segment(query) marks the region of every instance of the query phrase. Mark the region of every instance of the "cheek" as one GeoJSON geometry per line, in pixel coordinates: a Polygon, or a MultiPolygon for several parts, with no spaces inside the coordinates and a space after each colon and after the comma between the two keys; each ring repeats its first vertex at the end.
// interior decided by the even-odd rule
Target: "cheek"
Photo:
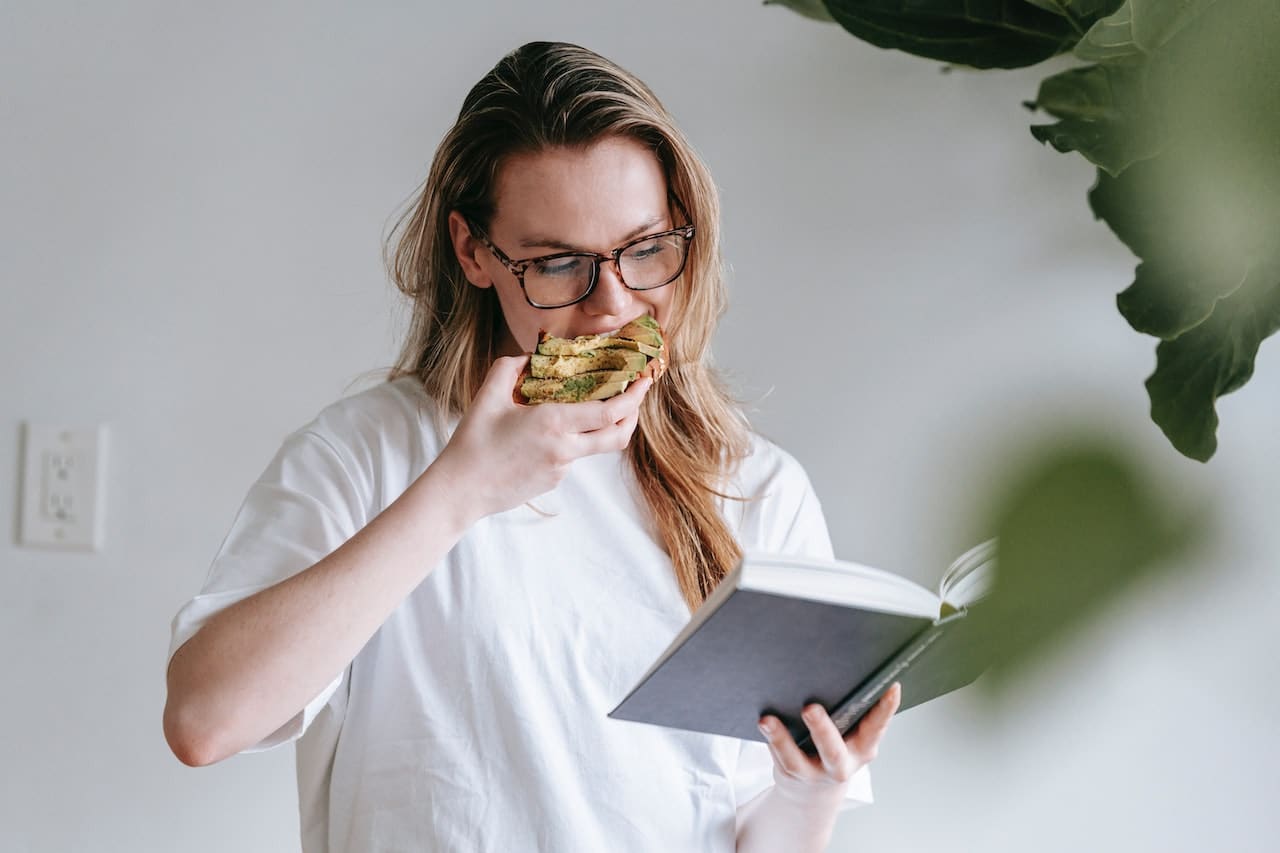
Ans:
{"type": "Polygon", "coordinates": [[[537,345],[540,327],[535,323],[524,322],[517,328],[511,328],[513,338],[514,338],[521,353],[533,353],[537,345]]]}
{"type": "Polygon", "coordinates": [[[681,281],[674,285],[661,288],[643,293],[643,300],[651,313],[662,327],[669,325],[675,304],[676,286],[685,283],[681,281]]]}
{"type": "Polygon", "coordinates": [[[522,352],[531,352],[536,345],[538,334],[545,319],[540,316],[541,312],[528,304],[518,286],[513,283],[510,289],[499,285],[497,290],[504,319],[509,330],[522,352]]]}

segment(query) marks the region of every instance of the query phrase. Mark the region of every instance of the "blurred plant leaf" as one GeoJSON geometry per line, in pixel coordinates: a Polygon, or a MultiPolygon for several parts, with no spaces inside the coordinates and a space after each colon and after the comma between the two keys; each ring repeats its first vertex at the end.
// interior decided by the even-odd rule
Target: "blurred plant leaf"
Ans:
{"type": "Polygon", "coordinates": [[[1145,382],[1152,402],[1152,416],[1175,447],[1186,456],[1206,462],[1216,450],[1218,418],[1214,403],[1217,398],[1239,388],[1252,376],[1255,358],[1260,342],[1280,329],[1280,270],[1274,268],[1266,272],[1254,271],[1235,293],[1217,303],[1208,319],[1188,332],[1157,346],[1157,369],[1145,382]]]}
{"type": "Polygon", "coordinates": [[[1180,158],[1170,157],[1136,165],[1117,178],[1100,173],[1088,199],[1095,213],[1143,261],[1137,266],[1134,282],[1116,297],[1119,310],[1135,330],[1170,341],[1206,321],[1219,300],[1230,295],[1242,285],[1252,259],[1230,243],[1243,230],[1213,238],[1214,219],[1226,223],[1225,217],[1204,216],[1213,188],[1194,189],[1191,169],[1197,168],[1196,163],[1169,170],[1180,158]]]}
{"type": "Polygon", "coordinates": [[[800,14],[811,19],[826,22],[834,22],[835,20],[828,11],[823,0],[763,0],[763,5],[779,5],[787,7],[800,14]]]}
{"type": "Polygon", "coordinates": [[[1219,0],[1127,0],[1114,13],[1095,23],[1074,48],[1074,54],[1083,61],[1117,64],[1142,62],[1159,49],[1176,33],[1219,0]]]}
{"type": "Polygon", "coordinates": [[[1043,82],[1035,105],[1061,120],[1056,124],[1031,127],[1032,135],[1062,151],[1075,150],[1101,169],[1089,199],[1093,210],[1140,259],[1133,283],[1117,297],[1117,308],[1135,330],[1158,337],[1156,370],[1146,381],[1153,419],[1178,451],[1204,462],[1216,451],[1216,399],[1242,386],[1252,374],[1259,343],[1277,330],[1277,305],[1280,301],[1280,87],[1280,4],[1270,0],[1127,0],[1114,14],[1097,22],[1075,48],[1075,56],[1098,64],[1061,73],[1043,82]]]}
{"type": "Polygon", "coordinates": [[[1094,64],[1058,73],[1044,80],[1032,105],[1058,121],[1030,127],[1034,137],[1062,152],[1076,151],[1100,169],[1089,200],[1093,210],[1139,257],[1133,283],[1117,297],[1117,308],[1135,330],[1158,337],[1156,370],[1146,381],[1153,420],[1181,453],[1204,462],[1216,451],[1216,400],[1250,378],[1260,341],[1276,332],[1275,306],[1280,299],[1280,45],[1280,0],[775,0],[812,18],[832,19],[861,40],[937,60],[980,68],[1027,66],[1071,48],[1076,58],[1094,64]]]}
{"type": "Polygon", "coordinates": [[[1031,126],[1031,132],[1039,141],[1048,143],[1061,152],[1077,151],[1095,165],[1112,175],[1118,175],[1134,162],[1155,156],[1159,151],[1161,140],[1158,118],[1147,114],[1141,74],[1125,67],[1092,66],[1072,69],[1043,80],[1034,106],[1060,119],[1056,124],[1031,126]]]}
{"type": "Polygon", "coordinates": [[[1090,622],[1098,611],[1161,569],[1168,571],[1207,528],[1204,518],[1175,518],[1175,511],[1160,499],[1160,492],[1125,454],[1100,441],[1084,440],[1049,448],[993,501],[987,532],[994,529],[997,535],[997,573],[994,589],[972,615],[983,620],[986,655],[994,664],[981,683],[997,694],[1043,656],[1090,622]]]}

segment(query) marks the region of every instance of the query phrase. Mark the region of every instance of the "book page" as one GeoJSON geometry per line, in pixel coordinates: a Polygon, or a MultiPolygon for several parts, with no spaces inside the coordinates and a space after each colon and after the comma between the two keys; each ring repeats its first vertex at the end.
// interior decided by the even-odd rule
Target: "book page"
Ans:
{"type": "Polygon", "coordinates": [[[988,594],[994,579],[996,547],[996,539],[991,539],[977,545],[961,554],[948,568],[944,574],[940,586],[940,597],[947,603],[959,608],[976,601],[988,594]]]}
{"type": "Polygon", "coordinates": [[[942,603],[938,595],[903,577],[872,567],[845,561],[789,557],[754,552],[745,554],[738,586],[747,589],[865,609],[937,619],[942,603]]]}

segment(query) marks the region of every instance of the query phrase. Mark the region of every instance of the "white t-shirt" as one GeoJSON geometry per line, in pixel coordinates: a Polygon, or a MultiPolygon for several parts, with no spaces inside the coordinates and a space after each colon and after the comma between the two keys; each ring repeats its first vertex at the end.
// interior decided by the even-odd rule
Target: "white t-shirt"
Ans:
{"type": "MultiPolygon", "coordinates": [[[[377,851],[733,851],[736,808],[772,784],[772,762],[765,744],[609,719],[607,715],[685,624],[690,615],[622,452],[578,459],[558,488],[532,502],[545,516],[526,506],[485,518],[472,528],[391,615],[344,671],[291,721],[248,752],[296,741],[302,839],[305,853],[373,853],[377,851]]],[[[181,609],[173,622],[171,655],[217,611],[313,565],[339,547],[405,491],[442,449],[446,440],[433,425],[431,402],[413,378],[402,378],[340,400],[289,437],[247,497],[214,561],[202,592],[181,609]]],[[[725,516],[744,548],[829,556],[832,549],[820,506],[803,470],[791,455],[757,436],[732,487],[755,500],[722,502],[725,516]]],[[[866,768],[851,782],[846,806],[872,801],[866,768]]]]}

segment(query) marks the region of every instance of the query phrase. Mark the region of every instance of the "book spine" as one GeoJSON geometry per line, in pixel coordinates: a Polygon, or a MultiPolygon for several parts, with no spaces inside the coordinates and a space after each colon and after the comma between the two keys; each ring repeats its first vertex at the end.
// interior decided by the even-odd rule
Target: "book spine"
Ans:
{"type": "MultiPolygon", "coordinates": [[[[830,718],[844,737],[878,700],[891,684],[943,635],[951,622],[966,615],[963,610],[934,623],[923,631],[907,644],[861,685],[854,689],[848,696],[829,711],[830,718]]],[[[813,754],[817,751],[807,730],[796,742],[808,754],[813,754]]]]}

